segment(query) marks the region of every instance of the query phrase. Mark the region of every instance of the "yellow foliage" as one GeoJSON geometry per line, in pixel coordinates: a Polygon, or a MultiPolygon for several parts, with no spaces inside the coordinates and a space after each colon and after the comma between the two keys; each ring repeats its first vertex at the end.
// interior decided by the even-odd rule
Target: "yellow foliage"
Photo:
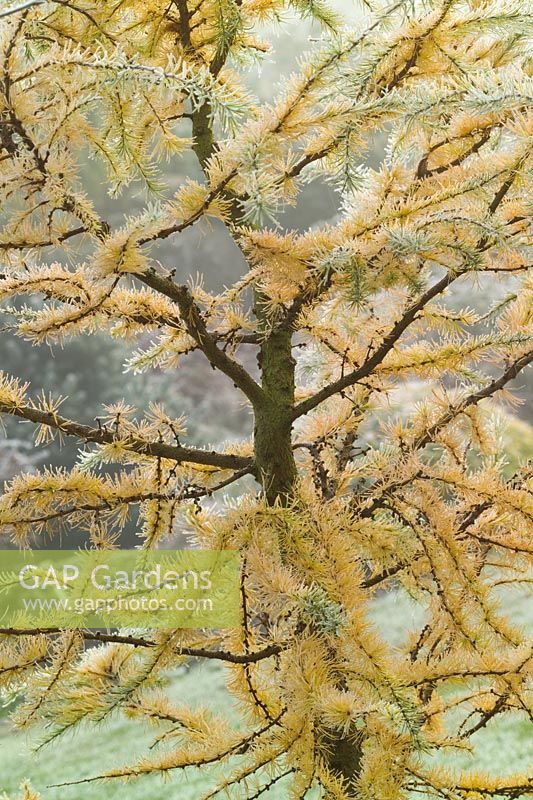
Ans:
{"type": "MultiPolygon", "coordinates": [[[[85,648],[92,631],[0,632],[0,681],[4,690],[24,693],[14,718],[21,727],[44,721],[48,742],[84,723],[97,724],[118,710],[154,725],[154,747],[135,762],[87,779],[131,779],[221,765],[217,785],[204,796],[257,797],[280,782],[288,799],[404,800],[416,793],[454,798],[518,797],[532,792],[527,775],[502,778],[430,767],[426,754],[475,745],[474,734],[498,715],[531,710],[531,650],[522,629],[502,611],[501,592],[530,583],[532,506],[531,431],[495,405],[514,398],[507,387],[533,361],[533,282],[530,274],[533,134],[530,0],[371,2],[343,19],[323,0],[293,0],[290,12],[320,24],[321,33],[295,72],[262,104],[247,91],[246,65],[270,50],[265,23],[281,23],[288,6],[278,0],[22,2],[12,1],[0,13],[0,194],[2,205],[0,300],[14,332],[34,344],[60,344],[68,337],[101,331],[136,342],[125,367],[132,372],[176,369],[193,350],[236,388],[252,415],[241,441],[200,448],[187,444],[187,421],[154,404],[143,411],[119,402],[86,424],[61,416],[61,401],[0,372],[0,412],[36,425],[36,446],[72,437],[81,443],[76,466],[21,474],[5,485],[0,501],[0,529],[17,546],[74,528],[86,532],[91,548],[115,548],[124,527],[134,518],[142,548],[157,548],[184,526],[195,546],[237,550],[241,556],[241,625],[231,630],[99,632],[97,647],[85,648]],[[206,290],[201,279],[179,282],[181,264],[157,261],[180,236],[210,217],[225,228],[246,261],[246,274],[218,293],[206,290]],[[207,709],[172,704],[164,692],[164,674],[194,656],[226,662],[227,685],[242,714],[239,726],[207,709]],[[425,608],[424,622],[414,621],[406,641],[394,646],[373,621],[376,594],[401,588],[425,608]],[[340,198],[334,220],[299,232],[285,229],[283,211],[305,200],[304,187],[312,180],[327,181],[340,198]],[[85,165],[88,154],[103,166],[109,200],[132,187],[142,207],[130,217],[103,219],[85,165]],[[491,282],[495,304],[478,310],[477,288],[491,282]],[[462,308],[447,291],[457,288],[474,295],[462,308]],[[194,155],[201,169],[175,183],[194,155]],[[387,139],[382,160],[364,152],[387,139]]],[[[37,797],[26,785],[21,800],[37,797]]]]}

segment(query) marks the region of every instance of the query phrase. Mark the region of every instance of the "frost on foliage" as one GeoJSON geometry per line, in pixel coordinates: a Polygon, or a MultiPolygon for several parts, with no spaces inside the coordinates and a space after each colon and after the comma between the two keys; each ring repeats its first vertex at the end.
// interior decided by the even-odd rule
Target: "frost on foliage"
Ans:
{"type": "MultiPolygon", "coordinates": [[[[0,372],[0,413],[36,424],[36,445],[59,446],[67,436],[81,442],[76,466],[20,474],[6,484],[0,499],[0,532],[18,547],[75,529],[85,533],[92,548],[115,548],[126,526],[135,527],[140,548],[168,547],[179,530],[197,547],[237,550],[241,556],[240,625],[234,629],[100,632],[98,646],[85,648],[95,632],[0,632],[0,684],[7,697],[20,697],[13,720],[23,728],[44,721],[43,745],[84,724],[96,724],[119,712],[152,725],[153,745],[138,759],[85,779],[140,779],[147,774],[182,775],[217,764],[216,784],[203,795],[256,798],[273,788],[292,798],[407,800],[416,794],[455,800],[522,797],[532,792],[528,775],[488,776],[471,766],[462,772],[435,766],[442,753],[476,746],[476,734],[503,716],[531,715],[531,649],[517,620],[508,615],[502,597],[531,584],[532,470],[527,441],[531,431],[511,415],[518,401],[510,388],[532,361],[532,10],[529,0],[366,1],[344,19],[323,0],[294,0],[289,11],[321,27],[295,71],[260,105],[249,95],[246,69],[271,47],[265,35],[288,11],[282,0],[76,2],[13,3],[1,11],[0,188],[2,207],[0,302],[10,331],[35,344],[61,345],[68,337],[103,331],[131,345],[124,370],[174,372],[193,350],[234,390],[250,414],[250,427],[239,441],[192,446],[195,423],[154,404],[144,411],[119,402],[93,420],[70,420],[61,400],[0,372]],[[211,225],[224,226],[247,262],[244,276],[217,293],[181,278],[180,235],[195,229],[209,235],[211,225]],[[227,685],[242,715],[238,723],[165,695],[165,676],[193,656],[224,662],[227,685]],[[286,230],[284,211],[305,201],[306,186],[327,181],[339,200],[335,218],[305,230],[286,230]],[[401,590],[426,609],[405,637],[375,625],[375,599],[401,590]],[[102,218],[85,166],[87,155],[104,167],[110,203],[119,192],[134,191],[136,207],[122,220],[102,218]],[[482,309],[478,287],[491,282],[493,299],[482,309]],[[200,168],[176,185],[194,155],[200,168]]],[[[205,402],[219,393],[216,381],[205,386],[205,402]]]]}

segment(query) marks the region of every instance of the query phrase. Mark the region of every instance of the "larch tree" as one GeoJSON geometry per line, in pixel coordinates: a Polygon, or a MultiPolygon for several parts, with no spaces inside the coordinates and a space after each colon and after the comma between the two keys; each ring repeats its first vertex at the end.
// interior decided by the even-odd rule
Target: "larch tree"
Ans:
{"type": "Polygon", "coordinates": [[[52,345],[97,331],[139,342],[127,366],[132,370],[175,370],[191,351],[200,351],[249,407],[251,423],[244,440],[211,450],[186,446],[185,424],[155,405],[142,416],[126,403],[107,408],[99,421],[63,417],[59,399],[32,393],[13,375],[1,374],[0,412],[35,424],[37,444],[72,437],[80,442],[79,462],[70,468],[22,474],[6,485],[0,501],[0,525],[17,546],[72,528],[86,530],[93,547],[113,547],[129,514],[138,514],[142,548],[162,546],[179,521],[187,521],[199,547],[240,551],[242,626],[233,629],[118,632],[2,629],[0,672],[4,688],[24,695],[13,715],[18,726],[45,722],[43,744],[85,723],[96,724],[118,710],[158,726],[156,745],[142,760],[76,781],[134,779],[218,766],[218,784],[204,795],[257,798],[279,782],[287,797],[381,800],[421,795],[448,798],[522,797],[533,790],[527,774],[500,777],[442,769],[433,757],[446,748],[468,748],[471,737],[500,714],[531,714],[531,647],[500,606],[500,586],[523,581],[530,565],[533,473],[528,462],[508,474],[494,402],[533,360],[533,284],[530,269],[533,156],[533,8],[528,0],[399,0],[390,6],[369,0],[346,20],[321,0],[31,0],[5,3],[1,15],[0,171],[2,206],[0,294],[15,333],[35,343],[52,345]],[[176,263],[159,263],[156,245],[212,218],[222,221],[248,264],[241,279],[216,295],[195,280],[179,282],[176,263]],[[322,32],[270,104],[259,104],[246,87],[247,71],[270,46],[263,36],[289,12],[316,21],[322,32]],[[162,673],[193,658],[223,661],[229,688],[243,712],[239,727],[211,711],[175,705],[157,686],[162,673]],[[403,586],[425,608],[426,618],[401,647],[393,647],[370,621],[374,595],[403,586]],[[82,180],[87,157],[104,164],[110,197],[142,183],[147,189],[145,209],[116,228],[102,217],[82,180]],[[339,200],[335,221],[300,232],[283,229],[283,209],[305,200],[305,185],[318,179],[334,186],[339,200]],[[502,283],[501,301],[481,314],[451,303],[453,284],[477,285],[488,276],[502,283]],[[186,179],[175,194],[164,185],[174,163],[193,150],[204,177],[186,179]],[[379,169],[365,166],[365,154],[379,136],[387,142],[379,169]],[[420,399],[400,415],[390,411],[398,394],[416,391],[420,399]],[[249,351],[257,353],[257,371],[245,368],[249,351]]]}

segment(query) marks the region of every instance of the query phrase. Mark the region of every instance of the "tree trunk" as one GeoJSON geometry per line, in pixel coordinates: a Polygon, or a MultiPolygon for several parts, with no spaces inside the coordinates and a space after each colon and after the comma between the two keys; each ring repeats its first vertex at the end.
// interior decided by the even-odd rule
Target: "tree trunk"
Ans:
{"type": "Polygon", "coordinates": [[[211,122],[211,115],[212,111],[209,102],[204,102],[192,115],[192,130],[194,143],[193,148],[200,163],[201,167],[205,170],[209,159],[213,154],[215,149],[215,145],[211,122]]]}
{"type": "Polygon", "coordinates": [[[264,341],[258,358],[262,376],[262,385],[267,398],[255,411],[254,443],[257,478],[262,485],[268,502],[272,504],[277,501],[287,502],[297,475],[292,446],[292,424],[290,413],[294,403],[294,372],[295,362],[292,356],[290,331],[280,330],[273,333],[264,341]]]}
{"type": "MultiPolygon", "coordinates": [[[[292,334],[290,330],[280,329],[268,336],[263,343],[258,358],[266,400],[254,409],[255,414],[254,444],[256,467],[256,477],[263,487],[264,493],[269,504],[279,503],[286,505],[290,500],[297,474],[292,445],[292,433],[291,410],[294,405],[295,384],[294,379],[295,362],[292,356],[292,334]]],[[[326,751],[330,753],[329,764],[331,771],[344,779],[345,785],[351,796],[356,797],[355,786],[360,771],[361,749],[361,734],[354,730],[354,735],[340,736],[335,731],[325,730],[321,738],[326,751]]]]}
{"type": "Polygon", "coordinates": [[[356,784],[360,772],[362,752],[361,746],[363,737],[359,731],[354,731],[353,735],[340,736],[338,732],[332,731],[326,731],[322,737],[322,742],[325,746],[329,754],[329,769],[344,780],[345,789],[349,797],[357,798],[356,784]]]}

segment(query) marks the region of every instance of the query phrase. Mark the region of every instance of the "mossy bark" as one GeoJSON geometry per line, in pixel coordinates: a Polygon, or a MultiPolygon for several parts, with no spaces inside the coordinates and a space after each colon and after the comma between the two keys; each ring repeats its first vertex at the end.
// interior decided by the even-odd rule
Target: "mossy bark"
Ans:
{"type": "Polygon", "coordinates": [[[265,399],[255,410],[254,446],[257,478],[262,485],[268,502],[272,503],[279,501],[287,503],[297,475],[292,445],[292,431],[291,410],[294,404],[294,374],[295,362],[292,356],[291,331],[279,330],[270,334],[262,344],[258,359],[262,378],[262,387],[265,393],[265,399]]]}
{"type": "Polygon", "coordinates": [[[347,796],[357,798],[357,780],[360,774],[362,753],[362,735],[357,732],[355,734],[342,736],[338,732],[326,730],[323,735],[322,742],[328,753],[328,767],[335,774],[343,779],[346,788],[347,796]]]}
{"type": "Polygon", "coordinates": [[[211,106],[209,102],[204,102],[198,109],[193,112],[192,119],[193,148],[202,168],[205,169],[209,159],[215,151],[215,143],[211,123],[211,106]]]}
{"type": "MultiPolygon", "coordinates": [[[[297,475],[292,442],[292,429],[291,414],[295,400],[295,362],[292,356],[292,330],[279,329],[269,335],[262,344],[259,356],[259,364],[265,401],[255,408],[255,421],[254,442],[256,469],[256,476],[262,485],[267,501],[272,504],[279,502],[285,504],[290,501],[297,475]]],[[[361,739],[359,735],[340,736],[337,732],[326,730],[321,742],[327,752],[330,769],[343,779],[350,796],[356,797],[356,782],[360,772],[361,750],[361,739]]]]}

